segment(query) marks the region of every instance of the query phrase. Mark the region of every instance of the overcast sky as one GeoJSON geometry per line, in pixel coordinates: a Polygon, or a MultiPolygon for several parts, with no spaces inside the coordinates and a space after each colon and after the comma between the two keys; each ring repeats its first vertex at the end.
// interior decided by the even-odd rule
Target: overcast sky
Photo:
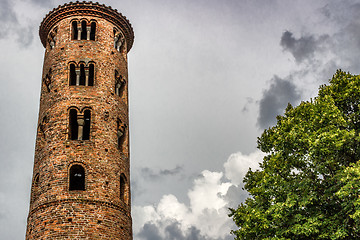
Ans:
{"type": "MultiPolygon", "coordinates": [[[[256,142],[262,131],[275,123],[276,115],[281,114],[289,102],[295,105],[316,95],[319,85],[326,83],[338,68],[358,75],[360,68],[360,1],[311,0],[161,0],[109,0],[101,2],[117,9],[131,21],[135,34],[134,44],[128,56],[129,61],[132,212],[134,240],[188,239],[195,240],[223,240],[234,239],[229,233],[234,227],[231,219],[227,217],[229,207],[235,207],[248,196],[242,189],[242,179],[249,167],[256,168],[263,155],[256,150],[256,142]]],[[[67,1],[43,0],[0,0],[0,127],[0,238],[10,240],[24,239],[29,202],[44,50],[38,36],[38,27],[46,13],[67,1]]]]}

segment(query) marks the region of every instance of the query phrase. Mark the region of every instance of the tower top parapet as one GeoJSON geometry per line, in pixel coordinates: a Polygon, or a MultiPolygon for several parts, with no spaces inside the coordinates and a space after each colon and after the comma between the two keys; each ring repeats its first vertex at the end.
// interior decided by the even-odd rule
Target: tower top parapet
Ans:
{"type": "Polygon", "coordinates": [[[107,20],[112,23],[120,29],[123,33],[127,43],[127,52],[129,52],[133,44],[134,38],[134,34],[133,29],[130,23],[127,18],[117,11],[117,10],[103,4],[96,3],[83,1],[83,2],[75,1],[77,2],[70,2],[63,5],[60,5],[56,8],[55,8],[46,15],[40,25],[39,29],[39,33],[41,41],[44,47],[46,46],[46,42],[47,36],[52,27],[58,22],[63,19],[69,17],[73,16],[82,15],[98,17],[103,18],[107,20]]]}

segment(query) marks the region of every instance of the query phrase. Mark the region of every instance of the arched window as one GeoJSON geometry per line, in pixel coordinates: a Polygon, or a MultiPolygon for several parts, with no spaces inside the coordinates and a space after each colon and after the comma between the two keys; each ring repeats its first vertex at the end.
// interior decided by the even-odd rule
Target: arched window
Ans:
{"type": "Polygon", "coordinates": [[[50,91],[50,85],[52,81],[52,69],[50,68],[48,72],[43,80],[43,81],[45,84],[48,91],[49,93],[50,91]]]}
{"type": "Polygon", "coordinates": [[[91,111],[89,110],[85,110],[84,113],[84,120],[83,135],[82,140],[89,140],[90,136],[90,129],[91,115],[91,111]]]}
{"type": "Polygon", "coordinates": [[[75,64],[71,63],[73,64],[70,64],[70,85],[78,85],[76,84],[77,82],[77,77],[75,64]]]}
{"type": "Polygon", "coordinates": [[[34,187],[38,187],[39,185],[39,173],[37,173],[34,177],[34,183],[33,181],[34,187]]]}
{"type": "Polygon", "coordinates": [[[78,23],[77,21],[73,21],[72,24],[72,40],[78,40],[78,23]]]}
{"type": "Polygon", "coordinates": [[[126,203],[126,205],[128,201],[127,200],[128,191],[127,182],[126,178],[124,174],[121,174],[120,179],[120,199],[126,203]]]}
{"type": "Polygon", "coordinates": [[[56,27],[49,33],[48,38],[48,40],[50,48],[51,49],[53,49],[55,47],[56,43],[56,37],[57,31],[57,27],[56,27]]]}
{"type": "Polygon", "coordinates": [[[78,131],[79,125],[78,127],[77,110],[75,109],[71,109],[69,115],[69,139],[72,140],[77,140],[78,138],[78,131]]]}
{"type": "Polygon", "coordinates": [[[95,40],[96,25],[96,23],[95,22],[91,22],[91,27],[90,36],[90,40],[95,40]]]}
{"type": "Polygon", "coordinates": [[[70,85],[74,85],[79,86],[79,85],[84,86],[93,86],[94,84],[95,70],[95,64],[91,63],[87,66],[86,67],[85,63],[81,63],[77,66],[73,63],[70,64],[70,68],[69,81],[70,85]]]}
{"type": "Polygon", "coordinates": [[[119,96],[120,96],[121,80],[122,77],[121,76],[118,72],[119,71],[115,70],[115,94],[119,96]]]}
{"type": "Polygon", "coordinates": [[[81,40],[87,40],[87,23],[84,19],[81,23],[81,40]]]}
{"type": "Polygon", "coordinates": [[[126,135],[126,125],[122,123],[120,119],[118,119],[117,122],[117,142],[118,148],[121,152],[123,149],[123,147],[126,135]]]}
{"type": "Polygon", "coordinates": [[[122,78],[121,85],[119,91],[119,97],[122,98],[123,98],[125,90],[126,83],[124,78],[123,80],[122,78]]]}
{"type": "Polygon", "coordinates": [[[115,94],[122,98],[123,96],[124,90],[125,92],[125,87],[126,83],[124,78],[119,74],[117,70],[115,70],[115,94]]]}
{"type": "Polygon", "coordinates": [[[69,173],[70,174],[69,179],[69,189],[70,191],[77,190],[85,190],[85,172],[84,168],[80,165],[76,164],[76,165],[71,166],[69,173]]]}
{"type": "Polygon", "coordinates": [[[82,62],[80,65],[80,80],[79,85],[81,85],[85,86],[85,78],[86,80],[85,71],[85,66],[82,62]]]}
{"type": "Polygon", "coordinates": [[[113,30],[114,36],[114,46],[117,51],[121,52],[122,50],[123,43],[125,42],[125,39],[123,35],[119,30],[115,29],[113,30]]]}
{"type": "Polygon", "coordinates": [[[89,66],[88,72],[89,70],[88,77],[88,82],[87,86],[93,86],[94,84],[94,64],[92,63],[90,63],[89,66]]]}

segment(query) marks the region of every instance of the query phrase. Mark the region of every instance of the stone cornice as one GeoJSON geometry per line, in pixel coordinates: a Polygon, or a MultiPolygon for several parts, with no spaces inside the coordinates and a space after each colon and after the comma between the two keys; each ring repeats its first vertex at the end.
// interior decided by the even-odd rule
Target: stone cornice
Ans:
{"type": "Polygon", "coordinates": [[[126,39],[127,47],[127,51],[129,52],[133,44],[134,38],[134,33],[131,25],[129,21],[120,13],[116,10],[102,4],[90,2],[70,2],[55,8],[47,14],[40,25],[39,32],[40,38],[42,43],[45,48],[47,36],[52,27],[58,22],[63,19],[68,17],[81,15],[98,17],[103,18],[112,23],[120,29],[121,29],[126,39]]]}

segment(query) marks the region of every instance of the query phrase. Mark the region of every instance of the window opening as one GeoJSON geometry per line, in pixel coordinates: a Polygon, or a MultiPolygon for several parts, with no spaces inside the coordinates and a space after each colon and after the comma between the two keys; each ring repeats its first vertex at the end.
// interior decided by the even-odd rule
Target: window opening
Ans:
{"type": "Polygon", "coordinates": [[[75,64],[70,64],[70,85],[77,85],[77,76],[76,71],[75,64]]]}
{"type": "Polygon", "coordinates": [[[91,24],[90,36],[90,40],[95,40],[96,25],[95,21],[94,23],[93,21],[91,24]]]}
{"type": "Polygon", "coordinates": [[[87,86],[93,86],[94,84],[94,64],[90,63],[92,64],[89,64],[88,75],[88,82],[87,86]]]}
{"type": "Polygon", "coordinates": [[[79,125],[78,127],[77,111],[76,109],[72,109],[70,110],[69,119],[69,139],[72,140],[77,140],[78,138],[78,131],[79,125]]]}
{"type": "Polygon", "coordinates": [[[74,40],[78,40],[78,23],[77,21],[73,21],[72,24],[72,39],[74,40]]]}
{"type": "Polygon", "coordinates": [[[55,47],[56,43],[56,37],[57,31],[57,27],[55,28],[50,32],[48,36],[48,40],[50,48],[51,49],[53,49],[55,47]]]}
{"type": "Polygon", "coordinates": [[[50,87],[52,74],[52,70],[51,67],[43,80],[47,88],[48,92],[50,92],[50,87]]]}
{"type": "Polygon", "coordinates": [[[87,24],[85,20],[84,19],[81,23],[81,40],[86,40],[87,38],[87,24]]]}
{"type": "Polygon", "coordinates": [[[83,136],[82,140],[89,140],[90,136],[90,129],[91,115],[91,111],[89,110],[85,110],[84,113],[84,121],[83,136]]]}
{"type": "Polygon", "coordinates": [[[75,190],[85,190],[85,172],[84,168],[80,165],[72,165],[70,169],[70,174],[69,181],[70,179],[69,188],[70,191],[75,190]]]}
{"type": "Polygon", "coordinates": [[[38,187],[39,183],[39,174],[37,173],[34,178],[34,186],[37,187],[38,187]]]}
{"type": "Polygon", "coordinates": [[[122,32],[120,32],[115,29],[114,30],[114,47],[117,51],[121,52],[121,48],[125,40],[125,39],[121,33],[122,32]]]}
{"type": "Polygon", "coordinates": [[[80,64],[80,74],[79,85],[81,85],[85,86],[86,79],[85,72],[85,66],[84,64],[80,64]]]}
{"type": "Polygon", "coordinates": [[[124,79],[122,79],[121,85],[119,90],[119,94],[120,98],[122,98],[124,94],[126,84],[124,79]]]}
{"type": "Polygon", "coordinates": [[[127,191],[127,186],[126,188],[127,183],[126,182],[126,178],[124,174],[121,174],[120,179],[120,199],[125,202],[126,198],[125,200],[125,191],[127,191]]]}
{"type": "Polygon", "coordinates": [[[117,140],[118,148],[121,152],[123,150],[123,146],[125,138],[125,133],[126,125],[122,123],[120,119],[118,119],[117,122],[117,140]]]}

